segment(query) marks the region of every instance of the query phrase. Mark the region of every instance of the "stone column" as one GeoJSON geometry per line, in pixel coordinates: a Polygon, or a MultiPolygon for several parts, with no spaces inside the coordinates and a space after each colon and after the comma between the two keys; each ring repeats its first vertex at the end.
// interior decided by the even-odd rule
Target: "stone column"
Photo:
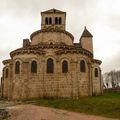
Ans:
{"type": "Polygon", "coordinates": [[[1,97],[3,97],[3,75],[1,78],[1,89],[0,87],[1,91],[1,97]]]}
{"type": "Polygon", "coordinates": [[[71,93],[72,91],[71,95],[73,99],[78,99],[79,95],[79,86],[78,73],[77,71],[78,63],[77,61],[71,61],[71,69],[72,77],[71,75],[72,79],[72,83],[71,88],[72,88],[71,93]]]}
{"type": "Polygon", "coordinates": [[[2,74],[2,80],[1,84],[2,90],[2,96],[4,99],[4,69],[3,67],[2,74]]]}
{"type": "Polygon", "coordinates": [[[100,93],[102,96],[103,92],[103,83],[101,73],[101,68],[99,71],[100,76],[99,80],[100,78],[100,93]]]}
{"type": "Polygon", "coordinates": [[[58,98],[62,96],[59,95],[60,90],[59,87],[59,83],[61,79],[60,80],[61,75],[60,77],[61,71],[61,64],[59,58],[59,56],[56,61],[56,81],[55,85],[57,86],[55,86],[56,96],[54,97],[58,98]]]}
{"type": "Polygon", "coordinates": [[[9,68],[9,76],[8,89],[8,100],[12,100],[13,88],[13,65],[14,64],[10,63],[9,68]]]}
{"type": "Polygon", "coordinates": [[[42,74],[41,79],[41,85],[42,83],[41,93],[40,97],[43,98],[45,97],[45,77],[46,70],[45,67],[46,69],[45,62],[44,56],[41,61],[41,76],[42,74]]]}
{"type": "Polygon", "coordinates": [[[88,86],[89,84],[88,88],[89,86],[89,90],[88,93],[89,91],[89,96],[92,96],[93,87],[92,74],[92,68],[91,63],[88,63],[88,81],[89,79],[88,83],[89,82],[88,86]]]}
{"type": "Polygon", "coordinates": [[[28,99],[29,95],[29,88],[28,84],[29,80],[29,67],[28,69],[29,65],[29,62],[23,62],[23,63],[22,67],[23,65],[22,72],[22,77],[21,86],[22,84],[21,88],[22,86],[21,92],[22,90],[22,96],[21,94],[22,98],[20,99],[28,99]]]}

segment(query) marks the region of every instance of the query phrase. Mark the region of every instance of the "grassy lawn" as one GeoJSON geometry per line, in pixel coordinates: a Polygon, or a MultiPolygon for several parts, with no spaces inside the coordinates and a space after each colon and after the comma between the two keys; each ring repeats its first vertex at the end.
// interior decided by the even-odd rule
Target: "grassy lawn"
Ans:
{"type": "Polygon", "coordinates": [[[78,100],[59,100],[49,99],[33,100],[32,102],[37,105],[50,107],[62,109],[78,112],[83,113],[97,115],[113,118],[120,118],[120,93],[106,93],[102,96],[90,97],[82,97],[78,100]]]}

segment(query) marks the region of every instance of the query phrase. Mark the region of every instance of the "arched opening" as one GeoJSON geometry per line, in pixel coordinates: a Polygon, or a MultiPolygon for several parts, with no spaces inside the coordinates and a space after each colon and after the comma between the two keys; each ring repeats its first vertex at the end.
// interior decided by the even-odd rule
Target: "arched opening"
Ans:
{"type": "Polygon", "coordinates": [[[53,42],[50,42],[50,45],[53,45],[53,42]]]}
{"type": "Polygon", "coordinates": [[[20,62],[18,60],[15,64],[15,74],[19,74],[20,72],[20,62]]]}
{"type": "Polygon", "coordinates": [[[52,18],[50,16],[49,20],[49,24],[52,24],[52,18]]]}
{"type": "Polygon", "coordinates": [[[5,75],[6,78],[8,78],[8,68],[6,68],[5,75]]]}
{"type": "Polygon", "coordinates": [[[54,73],[54,64],[53,59],[49,58],[47,61],[47,73],[54,73]]]}
{"type": "Polygon", "coordinates": [[[80,62],[80,71],[82,72],[86,72],[85,62],[86,61],[82,60],[80,62]]]}
{"type": "Polygon", "coordinates": [[[62,19],[63,18],[59,17],[59,24],[62,24],[62,19]]]}
{"type": "Polygon", "coordinates": [[[95,73],[95,77],[98,77],[98,69],[96,67],[94,73],[95,71],[94,75],[95,73]]]}
{"type": "Polygon", "coordinates": [[[65,59],[62,63],[62,73],[67,73],[68,71],[68,63],[65,59]]]}
{"type": "Polygon", "coordinates": [[[59,18],[55,17],[55,24],[58,24],[58,19],[59,18]]]}
{"type": "Polygon", "coordinates": [[[31,66],[31,73],[37,73],[37,62],[36,61],[32,61],[31,66]]]}
{"type": "Polygon", "coordinates": [[[48,18],[46,16],[45,20],[45,24],[48,25],[48,18]]]}

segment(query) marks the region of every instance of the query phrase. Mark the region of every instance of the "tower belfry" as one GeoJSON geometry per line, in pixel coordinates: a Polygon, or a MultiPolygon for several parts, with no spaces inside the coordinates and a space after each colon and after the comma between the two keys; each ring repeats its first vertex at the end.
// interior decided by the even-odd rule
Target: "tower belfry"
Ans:
{"type": "Polygon", "coordinates": [[[42,12],[41,13],[41,29],[50,29],[50,28],[54,29],[58,29],[65,30],[66,16],[66,12],[61,11],[56,9],[50,9],[50,10],[42,12]]]}

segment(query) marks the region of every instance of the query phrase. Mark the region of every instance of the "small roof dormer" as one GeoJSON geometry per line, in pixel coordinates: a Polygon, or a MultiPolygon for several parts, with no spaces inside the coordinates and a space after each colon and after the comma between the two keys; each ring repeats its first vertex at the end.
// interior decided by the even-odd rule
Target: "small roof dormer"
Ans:
{"type": "Polygon", "coordinates": [[[66,16],[66,12],[61,11],[56,9],[52,9],[45,11],[41,12],[41,29],[49,29],[47,28],[52,29],[50,28],[54,29],[58,29],[65,30],[66,16]]]}

